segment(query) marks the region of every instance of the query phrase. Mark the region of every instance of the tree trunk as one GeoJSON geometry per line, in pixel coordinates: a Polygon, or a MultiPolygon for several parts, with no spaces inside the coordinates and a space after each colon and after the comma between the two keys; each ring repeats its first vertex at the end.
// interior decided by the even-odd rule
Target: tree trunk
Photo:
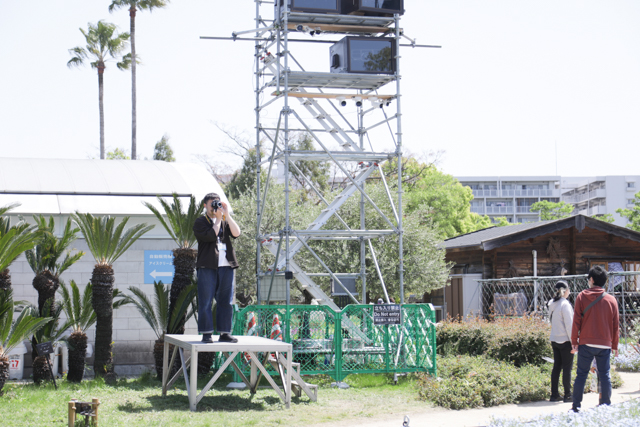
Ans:
{"type": "Polygon", "coordinates": [[[132,87],[132,141],[131,160],[137,160],[137,109],[136,102],[137,104],[136,93],[136,60],[135,37],[135,21],[136,9],[133,5],[130,9],[130,40],[132,61],[131,65],[132,87]]]}
{"type": "Polygon", "coordinates": [[[38,293],[38,307],[40,316],[43,316],[43,310],[47,300],[51,299],[51,309],[52,311],[55,303],[55,295],[59,285],[59,279],[53,275],[50,271],[46,270],[34,277],[32,284],[38,293]]]}
{"type": "Polygon", "coordinates": [[[9,358],[7,357],[0,357],[0,397],[3,393],[2,390],[5,384],[9,377],[9,369],[10,365],[9,358]]]}
{"type": "Polygon", "coordinates": [[[32,368],[33,378],[34,384],[39,385],[47,380],[51,379],[51,371],[47,362],[47,356],[39,356],[33,359],[32,368]]]}
{"type": "MultiPolygon", "coordinates": [[[[195,249],[173,249],[173,262],[175,271],[173,280],[170,291],[170,313],[174,313],[174,308],[181,292],[190,285],[195,267],[197,252],[195,249]]],[[[170,333],[184,334],[184,316],[176,331],[170,331],[170,333]]]]}
{"type": "Polygon", "coordinates": [[[105,159],[105,148],[104,125],[104,96],[103,81],[104,65],[98,65],[99,91],[99,109],[100,131],[100,159],[105,159]]]}
{"type": "Polygon", "coordinates": [[[86,334],[82,332],[73,332],[68,339],[69,355],[69,368],[67,376],[67,381],[76,383],[80,383],[82,381],[85,369],[85,361],[87,345],[88,340],[86,334]]]}
{"type": "Polygon", "coordinates": [[[93,287],[92,304],[97,317],[96,328],[94,370],[96,376],[104,376],[108,370],[112,368],[112,338],[113,316],[113,291],[114,275],[113,268],[109,265],[96,265],[93,271],[91,281],[93,287]]]}
{"type": "Polygon", "coordinates": [[[9,269],[8,268],[0,272],[0,290],[6,291],[8,290],[12,290],[11,277],[9,269]]]}

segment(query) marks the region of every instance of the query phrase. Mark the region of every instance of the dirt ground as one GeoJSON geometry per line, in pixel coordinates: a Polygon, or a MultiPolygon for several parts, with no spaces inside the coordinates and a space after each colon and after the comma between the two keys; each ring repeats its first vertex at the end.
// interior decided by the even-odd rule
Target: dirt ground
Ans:
{"type": "MultiPolygon", "coordinates": [[[[405,415],[410,418],[409,427],[479,427],[488,425],[492,416],[501,416],[513,418],[520,417],[525,420],[541,415],[566,412],[570,410],[572,403],[553,403],[546,401],[540,402],[504,405],[494,407],[463,410],[451,410],[435,407],[426,407],[422,410],[405,414],[396,414],[392,413],[376,419],[354,419],[337,423],[325,423],[308,427],[402,427],[405,415]]],[[[616,403],[640,397],[640,373],[631,373],[619,372],[625,384],[620,388],[613,390],[611,401],[616,403]]],[[[584,394],[582,408],[587,409],[598,405],[598,396],[594,393],[584,394]]]]}

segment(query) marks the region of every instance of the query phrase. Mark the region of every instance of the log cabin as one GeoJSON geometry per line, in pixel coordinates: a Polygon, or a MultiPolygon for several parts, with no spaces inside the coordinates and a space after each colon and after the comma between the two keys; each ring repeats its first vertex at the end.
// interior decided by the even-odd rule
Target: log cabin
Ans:
{"type": "Polygon", "coordinates": [[[446,260],[452,264],[450,285],[424,296],[424,301],[442,307],[440,315],[465,316],[474,309],[474,297],[477,293],[477,279],[485,279],[532,276],[551,276],[587,274],[592,265],[601,265],[608,271],[640,271],[640,232],[582,215],[577,215],[568,218],[500,227],[492,227],[445,240],[446,260]],[[536,268],[534,272],[534,256],[536,268]]]}

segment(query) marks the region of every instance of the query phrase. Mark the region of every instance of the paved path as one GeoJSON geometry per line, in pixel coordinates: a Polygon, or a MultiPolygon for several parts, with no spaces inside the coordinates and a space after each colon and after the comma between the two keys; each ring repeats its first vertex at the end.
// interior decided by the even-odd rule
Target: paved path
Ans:
{"type": "MultiPolygon", "coordinates": [[[[572,403],[553,403],[546,401],[529,403],[503,405],[495,407],[463,410],[449,410],[441,408],[428,407],[422,411],[406,414],[389,414],[374,420],[370,419],[354,419],[338,423],[318,425],[325,427],[401,427],[405,415],[410,417],[410,427],[469,427],[488,426],[491,416],[520,417],[526,420],[540,415],[566,412],[570,410],[572,403]]],[[[620,388],[613,390],[612,403],[616,403],[635,398],[640,398],[640,373],[629,373],[619,372],[625,384],[620,388]]],[[[598,395],[594,393],[584,394],[582,408],[587,409],[598,405],[598,395]]]]}

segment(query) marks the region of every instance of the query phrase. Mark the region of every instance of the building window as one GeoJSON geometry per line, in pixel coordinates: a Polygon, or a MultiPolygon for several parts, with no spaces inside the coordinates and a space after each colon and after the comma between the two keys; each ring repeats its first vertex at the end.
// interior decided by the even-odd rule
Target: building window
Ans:
{"type": "Polygon", "coordinates": [[[635,204],[635,199],[627,199],[627,204],[631,205],[635,204]]]}
{"type": "Polygon", "coordinates": [[[627,188],[635,188],[635,182],[627,182],[627,188]]]}

